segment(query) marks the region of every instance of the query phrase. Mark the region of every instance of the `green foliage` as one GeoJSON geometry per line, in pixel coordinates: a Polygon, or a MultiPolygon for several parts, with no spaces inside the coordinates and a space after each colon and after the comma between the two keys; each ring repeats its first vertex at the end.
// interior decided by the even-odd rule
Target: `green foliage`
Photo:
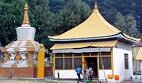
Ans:
{"type": "Polygon", "coordinates": [[[49,47],[49,42],[47,36],[49,35],[50,31],[49,29],[53,19],[52,19],[54,15],[51,11],[50,13],[50,9],[48,5],[49,4],[48,0],[39,0],[41,1],[37,0],[31,0],[29,1],[30,11],[30,16],[31,22],[30,20],[31,26],[35,27],[37,31],[36,30],[36,35],[35,40],[41,43],[42,43],[47,47],[49,47]]]}
{"type": "Polygon", "coordinates": [[[0,28],[1,26],[0,31],[0,37],[3,39],[0,41],[6,41],[1,43],[7,44],[13,40],[16,40],[16,33],[15,28],[21,24],[20,22],[22,18],[20,17],[22,17],[21,14],[22,10],[20,9],[20,5],[21,6],[23,2],[18,0],[13,2],[7,0],[3,1],[5,0],[1,1],[0,2],[0,28]]]}
{"type": "Polygon", "coordinates": [[[60,34],[76,26],[80,23],[83,22],[90,13],[90,10],[88,5],[84,2],[81,1],[83,0],[70,0],[64,8],[65,9],[60,10],[59,13],[56,13],[56,18],[52,29],[54,29],[51,31],[55,31],[53,33],[53,35],[60,34]]]}
{"type": "Polygon", "coordinates": [[[126,15],[128,16],[123,16],[119,11],[116,16],[115,26],[120,30],[125,33],[129,35],[130,36],[135,37],[139,37],[139,33],[136,27],[136,21],[133,15],[131,14],[126,15]]]}
{"type": "Polygon", "coordinates": [[[67,3],[69,0],[49,0],[50,4],[49,2],[49,7],[51,7],[51,11],[55,13],[60,11],[60,10],[64,9],[64,7],[67,3]]]}

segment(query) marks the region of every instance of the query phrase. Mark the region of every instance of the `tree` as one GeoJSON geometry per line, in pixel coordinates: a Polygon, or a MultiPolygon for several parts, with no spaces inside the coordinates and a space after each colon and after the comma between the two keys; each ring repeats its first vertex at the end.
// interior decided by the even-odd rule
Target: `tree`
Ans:
{"type": "MultiPolygon", "coordinates": [[[[142,17],[142,11],[141,13],[142,8],[141,1],[139,0],[134,0],[134,6],[135,10],[133,11],[136,13],[134,13],[136,20],[136,26],[140,31],[142,33],[142,27],[141,29],[142,25],[142,19],[141,21],[142,17]]],[[[142,35],[142,34],[141,34],[141,35],[142,35]]]]}
{"type": "Polygon", "coordinates": [[[50,9],[48,5],[49,4],[48,0],[39,0],[41,1],[37,0],[31,0],[29,1],[30,9],[30,13],[31,25],[36,28],[37,32],[36,30],[36,35],[35,40],[39,42],[44,44],[45,46],[45,47],[49,48],[50,44],[49,46],[49,42],[48,38],[47,38],[50,33],[50,28],[52,23],[53,24],[52,22],[54,14],[51,12],[50,13],[50,9]]]}
{"type": "Polygon", "coordinates": [[[0,41],[6,41],[1,43],[4,44],[4,45],[9,43],[14,40],[16,40],[16,32],[15,28],[18,26],[20,26],[21,19],[22,15],[21,17],[22,10],[21,7],[23,7],[23,1],[21,0],[12,0],[14,1],[10,0],[12,1],[6,0],[4,0],[0,1],[0,28],[1,26],[0,31],[0,36],[2,40],[0,41]]]}
{"type": "Polygon", "coordinates": [[[57,13],[58,12],[63,9],[64,9],[64,7],[67,3],[69,0],[49,0],[49,7],[51,8],[51,12],[57,13]]]}
{"type": "Polygon", "coordinates": [[[116,16],[116,20],[117,19],[115,23],[115,26],[120,30],[126,34],[133,37],[139,37],[139,33],[136,27],[136,21],[133,15],[131,14],[126,15],[128,16],[123,16],[119,11],[116,16]]]}
{"type": "Polygon", "coordinates": [[[85,3],[87,2],[83,2],[82,0],[69,0],[67,4],[64,8],[65,9],[60,10],[59,13],[56,13],[56,18],[55,22],[56,26],[55,24],[52,29],[54,30],[51,30],[55,32],[53,32],[54,34],[52,35],[59,34],[60,34],[76,26],[80,23],[82,22],[89,16],[90,12],[89,6],[85,3]]]}
{"type": "Polygon", "coordinates": [[[136,29],[136,21],[133,15],[132,14],[128,14],[126,17],[126,24],[127,22],[126,26],[129,28],[127,28],[127,32],[130,36],[135,37],[139,37],[140,36],[140,32],[139,34],[137,27],[136,29]]]}
{"type": "Polygon", "coordinates": [[[125,24],[126,26],[125,19],[125,18],[119,11],[116,16],[115,26],[121,31],[126,32],[124,29],[126,28],[125,24]]]}

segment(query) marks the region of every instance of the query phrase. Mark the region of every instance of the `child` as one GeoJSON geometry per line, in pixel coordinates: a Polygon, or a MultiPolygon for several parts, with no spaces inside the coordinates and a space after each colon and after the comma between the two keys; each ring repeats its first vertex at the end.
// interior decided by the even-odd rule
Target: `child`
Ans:
{"type": "Polygon", "coordinates": [[[92,67],[89,67],[88,74],[89,74],[88,77],[89,80],[92,81],[93,73],[92,67]]]}

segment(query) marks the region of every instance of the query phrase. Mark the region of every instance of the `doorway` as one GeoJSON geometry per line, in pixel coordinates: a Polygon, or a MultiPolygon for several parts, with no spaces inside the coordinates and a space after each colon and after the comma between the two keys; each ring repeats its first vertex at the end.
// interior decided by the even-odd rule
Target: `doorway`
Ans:
{"type": "Polygon", "coordinates": [[[86,57],[85,59],[87,67],[90,68],[88,67],[92,67],[94,73],[93,74],[93,78],[98,78],[98,68],[97,61],[97,57],[86,57]]]}

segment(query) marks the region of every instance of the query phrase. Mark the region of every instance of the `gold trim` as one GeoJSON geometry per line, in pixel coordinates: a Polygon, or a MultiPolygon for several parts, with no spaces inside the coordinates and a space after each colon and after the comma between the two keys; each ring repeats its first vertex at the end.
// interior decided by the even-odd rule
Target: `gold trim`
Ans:
{"type": "Polygon", "coordinates": [[[99,66],[99,53],[97,53],[97,63],[98,75],[98,79],[99,77],[99,69],[100,71],[99,66]]]}
{"type": "Polygon", "coordinates": [[[53,73],[54,75],[53,76],[55,77],[55,66],[56,68],[55,60],[56,54],[54,52],[53,60],[54,58],[53,69],[53,73]]]}
{"type": "Polygon", "coordinates": [[[63,53],[63,70],[65,70],[65,53],[63,53]]]}
{"type": "Polygon", "coordinates": [[[74,53],[72,53],[72,69],[74,69],[74,53]]]}

